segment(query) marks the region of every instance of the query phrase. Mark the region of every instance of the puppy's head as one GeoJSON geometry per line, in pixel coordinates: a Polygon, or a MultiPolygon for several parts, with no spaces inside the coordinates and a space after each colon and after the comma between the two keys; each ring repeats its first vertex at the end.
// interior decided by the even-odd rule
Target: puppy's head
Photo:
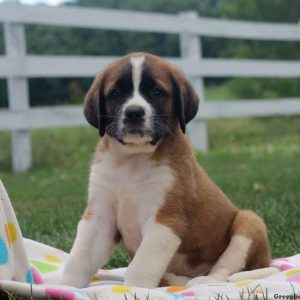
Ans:
{"type": "Polygon", "coordinates": [[[167,135],[172,132],[179,126],[184,133],[185,131],[185,126],[196,115],[198,108],[199,100],[193,88],[183,74],[178,68],[154,55],[142,53],[132,53],[112,63],[102,72],[96,77],[91,87],[86,96],[84,104],[84,113],[88,122],[99,130],[100,137],[106,134],[116,139],[123,144],[136,144],[149,143],[154,145],[167,135]]]}

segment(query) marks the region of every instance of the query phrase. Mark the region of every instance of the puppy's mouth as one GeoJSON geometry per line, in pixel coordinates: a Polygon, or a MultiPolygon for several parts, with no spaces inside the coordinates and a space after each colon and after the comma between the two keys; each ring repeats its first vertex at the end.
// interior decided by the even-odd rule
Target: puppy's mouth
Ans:
{"type": "Polygon", "coordinates": [[[146,134],[146,130],[139,128],[129,128],[131,129],[124,130],[123,135],[136,135],[142,137],[146,134]]]}
{"type": "Polygon", "coordinates": [[[152,120],[148,126],[145,122],[122,122],[122,124],[117,127],[114,127],[115,130],[108,131],[108,134],[116,139],[120,143],[124,145],[131,145],[131,146],[135,145],[139,146],[148,144],[153,146],[157,145],[162,138],[167,135],[168,132],[166,128],[152,120]]]}
{"type": "Polygon", "coordinates": [[[124,145],[134,144],[138,145],[147,144],[152,144],[153,142],[153,138],[150,131],[144,128],[138,127],[131,127],[129,128],[124,128],[121,135],[118,139],[118,141],[124,145]]]}

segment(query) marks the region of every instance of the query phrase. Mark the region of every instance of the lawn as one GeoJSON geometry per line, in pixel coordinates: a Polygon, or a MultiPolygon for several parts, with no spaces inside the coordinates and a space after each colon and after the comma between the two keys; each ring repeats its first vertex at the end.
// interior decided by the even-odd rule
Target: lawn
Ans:
{"type": "MultiPolygon", "coordinates": [[[[242,208],[249,208],[254,210],[264,217],[268,227],[274,257],[292,255],[300,251],[300,166],[300,117],[285,118],[220,120],[208,122],[210,142],[210,152],[206,155],[197,152],[198,162],[204,167],[212,178],[216,181],[235,204],[242,208]]],[[[34,166],[31,171],[26,174],[15,175],[11,171],[9,133],[0,133],[1,154],[0,159],[0,176],[8,190],[23,232],[24,236],[69,251],[75,236],[77,223],[84,209],[87,192],[87,185],[90,161],[98,139],[97,131],[89,127],[39,130],[32,132],[34,166]]],[[[109,262],[108,267],[119,267],[127,264],[126,254],[119,247],[109,262]]]]}

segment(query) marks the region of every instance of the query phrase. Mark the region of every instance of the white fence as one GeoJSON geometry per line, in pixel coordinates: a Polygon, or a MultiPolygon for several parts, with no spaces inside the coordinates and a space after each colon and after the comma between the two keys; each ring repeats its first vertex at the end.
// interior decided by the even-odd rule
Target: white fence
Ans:
{"type": "Polygon", "coordinates": [[[204,90],[203,77],[300,77],[300,61],[279,61],[232,59],[214,59],[202,58],[201,47],[201,36],[205,36],[282,41],[300,41],[300,24],[292,24],[260,23],[203,18],[192,12],[188,12],[177,15],[110,10],[106,9],[92,9],[69,7],[26,6],[13,2],[8,2],[0,5],[0,23],[4,23],[5,46],[6,56],[0,56],[0,78],[7,78],[8,88],[9,109],[0,111],[0,130],[10,130],[12,137],[12,146],[13,168],[16,172],[28,171],[32,163],[30,135],[29,129],[63,126],[78,126],[86,124],[80,106],[61,106],[37,108],[29,108],[28,78],[35,77],[92,77],[102,68],[116,58],[111,57],[27,55],[24,25],[29,24],[37,24],[61,26],[149,32],[180,34],[181,58],[167,58],[181,67],[190,78],[202,99],[202,104],[198,115],[189,128],[189,133],[195,146],[204,151],[208,151],[208,140],[205,120],[212,118],[225,118],[300,114],[300,98],[296,99],[261,100],[249,101],[244,100],[231,102],[223,101],[204,103],[204,90]]]}

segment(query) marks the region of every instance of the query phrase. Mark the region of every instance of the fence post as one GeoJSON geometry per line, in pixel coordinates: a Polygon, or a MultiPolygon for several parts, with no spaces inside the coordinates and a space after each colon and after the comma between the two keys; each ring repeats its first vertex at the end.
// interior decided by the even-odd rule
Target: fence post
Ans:
{"type": "MultiPolygon", "coordinates": [[[[16,172],[25,172],[31,167],[32,161],[31,147],[30,132],[27,130],[17,130],[11,132],[12,152],[12,156],[13,170],[16,172]]],[[[26,55],[26,42],[24,26],[22,24],[10,23],[4,23],[4,35],[6,56],[18,62],[22,66],[24,60],[26,55]]],[[[9,110],[14,111],[27,110],[29,107],[29,96],[28,83],[27,79],[13,76],[7,77],[9,110]]],[[[21,5],[16,1],[6,1],[11,5],[21,5]]]]}
{"type": "MultiPolygon", "coordinates": [[[[202,59],[202,55],[201,38],[197,35],[189,33],[187,28],[186,30],[180,34],[180,45],[181,57],[187,59],[198,60],[198,61],[202,59]]],[[[206,122],[202,120],[195,118],[191,123],[188,128],[188,133],[194,146],[198,148],[204,152],[208,152],[208,136],[206,122]]],[[[200,98],[200,110],[205,100],[204,93],[204,82],[203,78],[197,76],[190,79],[200,98]]],[[[192,11],[190,12],[184,12],[179,14],[183,21],[185,20],[198,18],[198,14],[192,11]]]]}

